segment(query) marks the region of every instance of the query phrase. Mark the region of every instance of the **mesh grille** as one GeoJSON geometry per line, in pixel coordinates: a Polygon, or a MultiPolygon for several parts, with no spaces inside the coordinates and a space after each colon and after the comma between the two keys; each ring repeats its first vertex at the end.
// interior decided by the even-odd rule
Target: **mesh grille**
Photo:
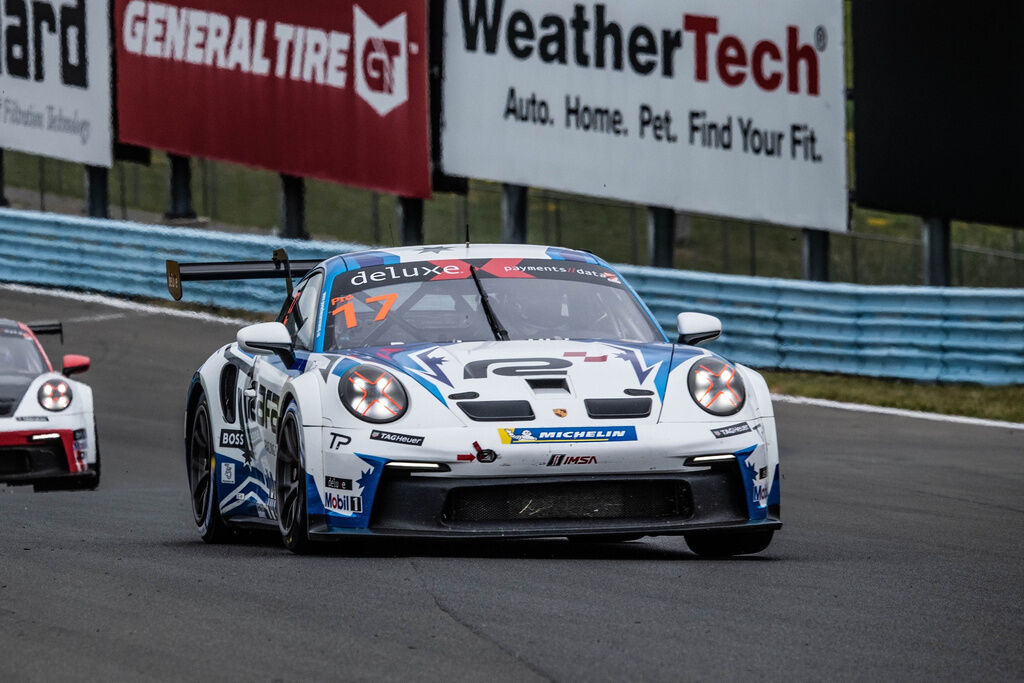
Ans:
{"type": "Polygon", "coordinates": [[[674,517],[686,518],[692,516],[692,495],[685,481],[630,481],[567,482],[461,488],[452,490],[445,505],[444,520],[449,523],[490,522],[527,522],[537,520],[589,520],[644,519],[674,517]]]}
{"type": "Polygon", "coordinates": [[[57,469],[67,471],[67,460],[60,447],[32,446],[24,446],[22,447],[10,447],[0,448],[0,475],[26,474],[33,471],[57,469]]]}

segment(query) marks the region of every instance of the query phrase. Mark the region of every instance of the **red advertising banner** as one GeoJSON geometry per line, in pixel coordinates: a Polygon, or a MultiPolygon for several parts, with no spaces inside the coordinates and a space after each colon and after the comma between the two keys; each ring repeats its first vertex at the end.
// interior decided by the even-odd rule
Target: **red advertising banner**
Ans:
{"type": "Polygon", "coordinates": [[[412,197],[430,196],[426,15],[423,0],[303,0],[294,3],[275,0],[115,0],[115,18],[119,140],[182,154],[253,165],[288,174],[329,180],[412,197]]]}

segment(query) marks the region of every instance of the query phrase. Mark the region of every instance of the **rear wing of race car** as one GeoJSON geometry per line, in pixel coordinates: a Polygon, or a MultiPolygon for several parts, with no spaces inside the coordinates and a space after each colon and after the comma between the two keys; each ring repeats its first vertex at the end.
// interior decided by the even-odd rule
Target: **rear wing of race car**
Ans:
{"type": "Polygon", "coordinates": [[[287,291],[289,299],[293,291],[292,276],[301,278],[322,262],[322,259],[290,261],[284,249],[276,249],[273,254],[273,259],[268,261],[209,262],[201,263],[181,263],[171,260],[166,260],[167,287],[174,300],[180,300],[182,296],[182,282],[187,281],[206,281],[221,280],[285,278],[287,283],[287,291]]]}
{"type": "Polygon", "coordinates": [[[26,326],[36,335],[49,335],[53,334],[60,335],[61,344],[64,343],[62,323],[58,321],[39,321],[41,322],[29,323],[26,326]]]}

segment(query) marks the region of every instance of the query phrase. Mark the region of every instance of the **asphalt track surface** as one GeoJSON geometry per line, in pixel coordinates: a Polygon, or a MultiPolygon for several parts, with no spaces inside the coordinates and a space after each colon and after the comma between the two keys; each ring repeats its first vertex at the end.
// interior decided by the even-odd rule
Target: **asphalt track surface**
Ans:
{"type": "MultiPolygon", "coordinates": [[[[0,489],[0,680],[547,680],[932,679],[1019,680],[1024,672],[1024,433],[1012,429],[958,425],[795,405],[777,406],[783,454],[783,528],[770,548],[759,556],[723,561],[702,560],[689,553],[680,537],[617,544],[571,544],[565,540],[473,543],[360,541],[311,558],[292,555],[271,538],[213,547],[202,543],[194,530],[186,492],[181,433],[184,392],[194,368],[219,345],[233,339],[235,327],[0,289],[0,315],[25,320],[56,317],[65,320],[65,351],[91,355],[94,369],[82,377],[94,387],[103,457],[103,478],[99,491],[35,494],[24,488],[0,489]]],[[[63,352],[54,339],[46,341],[53,357],[63,352]]]]}

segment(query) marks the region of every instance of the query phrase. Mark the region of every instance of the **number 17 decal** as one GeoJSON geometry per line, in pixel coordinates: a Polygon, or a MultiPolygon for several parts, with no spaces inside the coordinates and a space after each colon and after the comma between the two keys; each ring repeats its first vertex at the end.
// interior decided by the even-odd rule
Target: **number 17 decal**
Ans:
{"type": "MultiPolygon", "coordinates": [[[[337,297],[331,300],[331,305],[335,306],[331,312],[332,316],[343,312],[347,328],[357,327],[358,323],[355,312],[353,295],[347,295],[342,297],[337,297]]],[[[383,302],[373,321],[381,321],[385,319],[397,299],[397,293],[390,293],[382,295],[370,297],[365,300],[365,304],[373,304],[379,302],[383,302]]]]}

